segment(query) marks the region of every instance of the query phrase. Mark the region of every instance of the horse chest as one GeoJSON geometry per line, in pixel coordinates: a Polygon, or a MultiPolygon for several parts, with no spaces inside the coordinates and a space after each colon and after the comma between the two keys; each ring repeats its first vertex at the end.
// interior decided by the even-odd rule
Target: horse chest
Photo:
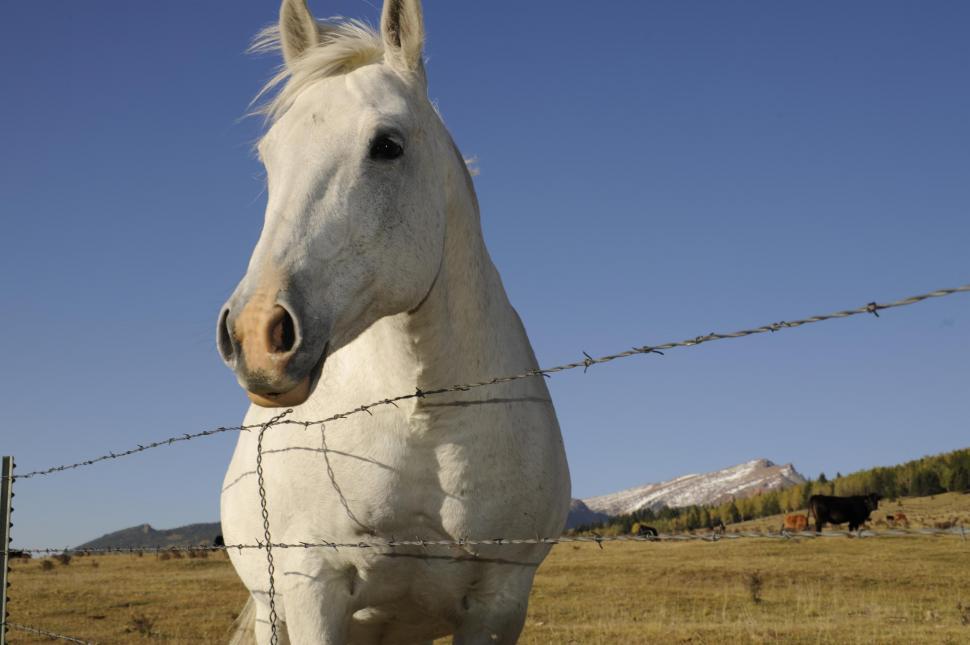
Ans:
{"type": "MultiPolygon", "coordinates": [[[[378,423],[350,423],[322,428],[280,428],[276,435],[264,437],[263,456],[264,483],[272,525],[278,526],[274,534],[298,542],[311,539],[356,540],[369,535],[434,538],[449,535],[453,527],[463,524],[470,490],[477,477],[474,446],[438,442],[412,432],[401,420],[384,417],[370,419],[378,423]]],[[[227,478],[223,498],[224,509],[232,511],[224,521],[248,535],[259,528],[259,499],[254,466],[256,459],[255,437],[246,437],[240,445],[227,478]]]]}
{"type": "Polygon", "coordinates": [[[479,477],[479,465],[474,458],[482,452],[475,446],[457,446],[451,435],[438,426],[428,433],[416,432],[402,422],[370,430],[368,434],[344,433],[327,438],[326,464],[316,478],[319,493],[325,500],[329,518],[339,517],[339,522],[354,533],[367,535],[436,538],[447,538],[465,523],[474,483],[479,477]],[[440,432],[450,436],[445,443],[433,438],[440,432]]]}

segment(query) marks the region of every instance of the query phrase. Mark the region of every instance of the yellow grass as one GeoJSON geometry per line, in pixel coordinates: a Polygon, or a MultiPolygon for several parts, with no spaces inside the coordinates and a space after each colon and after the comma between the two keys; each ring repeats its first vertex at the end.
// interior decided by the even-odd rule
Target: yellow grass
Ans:
{"type": "MultiPolygon", "coordinates": [[[[970,543],[958,536],[897,538],[832,538],[785,541],[760,539],[715,542],[608,544],[602,549],[590,544],[557,546],[538,572],[522,644],[571,643],[970,643],[970,543]]],[[[172,642],[223,643],[227,628],[247,597],[222,553],[205,559],[156,560],[154,556],[87,556],[45,571],[39,559],[14,564],[10,620],[104,643],[172,642]],[[152,621],[150,637],[139,633],[136,618],[152,621]]],[[[952,496],[902,501],[908,517],[961,516],[970,505],[970,496],[952,496]]],[[[12,632],[11,643],[36,642],[44,639],[12,632]]]]}
{"type": "MultiPolygon", "coordinates": [[[[154,621],[152,641],[208,643],[224,642],[227,629],[245,602],[247,595],[224,553],[218,553],[204,559],[157,560],[153,554],[144,556],[120,555],[74,557],[67,567],[48,557],[55,568],[43,571],[43,560],[19,561],[13,564],[9,621],[101,643],[149,642],[135,628],[134,621],[141,616],[154,621]]],[[[9,634],[11,643],[45,641],[45,639],[14,631],[9,634]]]]}

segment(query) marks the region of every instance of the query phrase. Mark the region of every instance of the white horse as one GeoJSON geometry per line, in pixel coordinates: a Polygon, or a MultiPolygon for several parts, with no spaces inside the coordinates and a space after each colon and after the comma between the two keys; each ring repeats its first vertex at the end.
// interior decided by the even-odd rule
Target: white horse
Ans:
{"type": "MultiPolygon", "coordinates": [[[[286,407],[295,407],[290,419],[315,420],[393,395],[532,370],[537,364],[525,332],[485,248],[473,186],[465,164],[429,99],[422,58],[423,26],[419,0],[385,0],[379,34],[355,22],[317,22],[302,0],[283,0],[278,28],[264,32],[262,44],[281,48],[286,68],[273,82],[279,90],[266,109],[271,125],[257,148],[268,174],[268,201],[263,229],[246,274],[222,311],[217,329],[220,352],[253,402],[244,423],[263,423],[286,407]]],[[[464,392],[411,400],[326,425],[278,425],[266,430],[263,446],[266,496],[272,540],[279,543],[555,536],[564,528],[571,485],[556,416],[542,376],[464,392]]],[[[522,628],[534,574],[550,547],[534,544],[513,546],[358,549],[274,549],[276,602],[282,641],[300,644],[418,643],[454,633],[454,643],[515,643],[522,628]]],[[[264,536],[256,474],[257,432],[242,432],[222,491],[222,522],[226,543],[252,543],[264,536]]],[[[233,641],[267,643],[270,637],[266,551],[250,549],[230,552],[235,569],[252,594],[233,641]]]]}

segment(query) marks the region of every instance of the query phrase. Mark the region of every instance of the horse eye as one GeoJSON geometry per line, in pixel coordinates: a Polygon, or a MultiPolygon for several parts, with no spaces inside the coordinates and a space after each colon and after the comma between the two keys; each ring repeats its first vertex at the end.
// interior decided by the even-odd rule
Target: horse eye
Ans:
{"type": "Polygon", "coordinates": [[[404,151],[403,147],[387,135],[380,135],[372,142],[370,150],[370,158],[376,160],[393,160],[401,156],[404,151]]]}

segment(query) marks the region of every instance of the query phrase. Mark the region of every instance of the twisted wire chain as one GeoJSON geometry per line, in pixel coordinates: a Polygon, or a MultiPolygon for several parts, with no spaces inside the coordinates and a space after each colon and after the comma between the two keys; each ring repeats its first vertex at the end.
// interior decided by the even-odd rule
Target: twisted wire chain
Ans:
{"type": "MultiPolygon", "coordinates": [[[[400,547],[452,547],[530,545],[551,545],[572,543],[655,542],[690,542],[695,541],[712,542],[743,539],[774,539],[851,537],[874,538],[965,536],[963,527],[957,526],[945,529],[937,528],[898,528],[875,531],[867,530],[856,532],[841,530],[827,530],[820,533],[806,530],[801,532],[785,531],[778,532],[756,531],[689,533],[661,533],[656,536],[616,535],[564,535],[557,537],[500,538],[443,540],[401,540],[392,538],[385,540],[370,540],[344,543],[323,541],[319,542],[273,543],[269,546],[275,549],[294,549],[327,548],[335,550],[345,548],[374,549],[392,549],[400,547]]],[[[233,550],[266,549],[265,543],[247,544],[240,543],[215,546],[157,546],[153,547],[131,546],[66,549],[52,548],[27,548],[15,550],[25,553],[47,555],[66,553],[70,554],[99,555],[178,552],[216,552],[233,550]]]]}
{"type": "MultiPolygon", "coordinates": [[[[841,319],[863,314],[871,314],[879,318],[879,311],[911,305],[933,298],[937,298],[970,291],[970,283],[956,288],[941,289],[886,303],[871,302],[861,307],[789,321],[782,321],[727,333],[713,333],[661,344],[640,346],[618,353],[595,357],[583,352],[584,359],[552,367],[531,369],[517,374],[496,377],[481,381],[427,390],[418,389],[414,392],[383,399],[316,421],[281,420],[276,425],[286,424],[309,425],[328,423],[363,413],[372,414],[371,409],[381,406],[394,406],[401,401],[469,390],[539,376],[549,377],[553,374],[582,367],[586,372],[591,366],[637,355],[648,354],[663,355],[664,350],[691,347],[714,341],[775,332],[782,330],[835,319],[841,319]]],[[[229,431],[243,431],[262,428],[264,424],[253,424],[217,428],[193,434],[185,434],[117,453],[112,453],[84,461],[16,475],[13,479],[24,479],[68,470],[138,453],[150,449],[229,431]]]]}
{"type": "Polygon", "coordinates": [[[270,645],[277,645],[279,640],[277,624],[278,618],[275,602],[275,569],[272,551],[273,546],[270,529],[269,515],[267,505],[263,467],[262,463],[263,457],[262,445],[265,432],[271,427],[293,411],[291,408],[286,410],[267,421],[260,430],[257,440],[256,469],[261,511],[263,523],[268,575],[269,620],[271,631],[270,645]]]}
{"type": "Polygon", "coordinates": [[[44,636],[49,638],[62,640],[83,645],[94,645],[92,641],[87,641],[73,637],[44,630],[37,628],[10,622],[4,623],[9,628],[28,633],[44,636]]]}

